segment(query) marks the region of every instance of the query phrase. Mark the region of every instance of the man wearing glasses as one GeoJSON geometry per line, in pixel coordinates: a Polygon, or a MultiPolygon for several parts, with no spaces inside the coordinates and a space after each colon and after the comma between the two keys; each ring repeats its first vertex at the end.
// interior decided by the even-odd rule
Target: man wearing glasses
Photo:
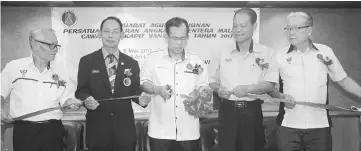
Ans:
{"type": "MultiPolygon", "coordinates": [[[[293,12],[288,15],[285,29],[287,38],[291,45],[277,52],[273,58],[272,63],[268,72],[275,77],[280,76],[283,82],[283,94],[276,92],[271,93],[273,96],[282,98],[286,95],[291,96],[292,100],[306,102],[326,104],[328,76],[345,90],[361,98],[361,88],[356,82],[349,78],[331,48],[322,44],[313,43],[310,38],[312,33],[313,19],[309,13],[305,12],[293,12]]],[[[280,126],[277,131],[278,138],[277,143],[280,151],[294,151],[298,150],[317,151],[332,151],[332,143],[331,130],[326,110],[292,104],[287,104],[284,109],[284,116],[280,126]]],[[[278,78],[268,79],[267,80],[274,83],[278,83],[278,78]]]]}
{"type": "Polygon", "coordinates": [[[2,122],[8,123],[14,121],[13,138],[13,145],[14,151],[37,151],[42,150],[63,151],[63,145],[64,128],[61,121],[62,114],[62,110],[56,110],[23,119],[13,121],[12,117],[16,118],[23,115],[49,108],[61,106],[75,110],[79,109],[81,102],[72,98],[75,87],[70,84],[69,79],[67,75],[66,70],[59,60],[54,59],[60,47],[55,32],[51,29],[37,29],[30,32],[29,42],[32,53],[29,57],[11,61],[6,65],[1,74],[1,91],[2,101],[10,94],[10,115],[2,111],[2,122]]]}
{"type": "Polygon", "coordinates": [[[186,111],[183,103],[184,99],[180,94],[189,94],[195,87],[208,85],[208,76],[207,69],[201,58],[185,49],[187,44],[189,31],[188,22],[184,19],[175,17],[165,22],[167,47],[163,50],[150,53],[146,58],[141,71],[141,84],[146,93],[153,95],[150,105],[150,112],[148,133],[150,141],[150,147],[152,151],[169,151],[175,145],[180,146],[179,150],[188,151],[200,151],[199,142],[200,134],[199,119],[189,115],[186,111]],[[200,65],[197,69],[196,65],[200,65]]]}

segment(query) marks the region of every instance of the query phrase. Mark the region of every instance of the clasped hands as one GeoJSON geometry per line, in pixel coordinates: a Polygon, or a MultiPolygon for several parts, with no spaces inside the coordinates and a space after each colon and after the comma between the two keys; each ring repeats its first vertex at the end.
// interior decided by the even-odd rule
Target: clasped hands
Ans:
{"type": "Polygon", "coordinates": [[[65,109],[78,110],[82,105],[83,104],[82,101],[78,100],[79,99],[70,98],[68,99],[67,99],[63,105],[63,106],[65,109]]]}
{"type": "MultiPolygon", "coordinates": [[[[228,91],[226,87],[222,86],[219,88],[218,92],[218,96],[225,99],[228,99],[232,94],[239,98],[244,97],[249,93],[249,86],[245,85],[240,85],[229,91],[228,91]]],[[[280,98],[283,99],[285,99],[289,102],[284,102],[286,108],[292,109],[294,108],[296,104],[295,103],[296,100],[290,95],[286,94],[281,94],[280,98]]]]}
{"type": "Polygon", "coordinates": [[[167,85],[163,86],[154,86],[153,92],[154,90],[154,95],[158,95],[161,96],[164,100],[165,101],[169,99],[170,99],[173,94],[173,91],[170,85],[167,85]]]}
{"type": "MultiPolygon", "coordinates": [[[[154,90],[154,95],[158,95],[162,97],[164,100],[165,101],[169,99],[170,99],[173,94],[173,90],[170,85],[167,85],[163,86],[154,86],[153,92],[154,90]]],[[[194,88],[200,91],[204,90],[205,89],[210,87],[208,85],[204,86],[205,85],[199,85],[194,88]]]]}
{"type": "Polygon", "coordinates": [[[12,116],[7,112],[6,113],[4,109],[1,109],[1,124],[3,125],[5,123],[10,123],[14,122],[14,120],[12,116]]]}
{"type": "Polygon", "coordinates": [[[247,95],[249,90],[248,87],[249,86],[244,85],[240,85],[238,86],[233,89],[229,91],[226,87],[221,86],[218,91],[218,92],[219,97],[226,99],[227,99],[232,95],[234,95],[239,98],[243,97],[247,95]]]}

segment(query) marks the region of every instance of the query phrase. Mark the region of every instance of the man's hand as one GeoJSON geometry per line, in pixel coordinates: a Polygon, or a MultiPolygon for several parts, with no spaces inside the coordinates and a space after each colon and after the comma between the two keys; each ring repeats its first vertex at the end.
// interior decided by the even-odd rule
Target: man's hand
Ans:
{"type": "Polygon", "coordinates": [[[164,100],[167,100],[171,98],[171,96],[173,93],[170,87],[171,86],[165,85],[167,86],[155,86],[154,88],[154,92],[156,95],[160,95],[164,100]]]}
{"type": "Polygon", "coordinates": [[[285,103],[285,107],[289,109],[293,109],[294,108],[296,104],[295,105],[296,100],[290,95],[286,94],[281,94],[281,98],[284,99],[288,100],[289,102],[290,103],[284,102],[285,103]]]}
{"type": "Polygon", "coordinates": [[[83,102],[85,103],[85,107],[89,109],[90,110],[95,110],[99,105],[98,101],[97,101],[91,96],[90,96],[83,102]]]}
{"type": "Polygon", "coordinates": [[[70,98],[66,100],[63,106],[68,109],[74,110],[78,110],[82,104],[82,103],[81,101],[77,99],[70,98]]]}
{"type": "Polygon", "coordinates": [[[246,94],[247,96],[248,90],[248,86],[246,85],[240,85],[236,87],[231,91],[235,92],[233,93],[236,97],[240,98],[245,96],[246,94]]]}
{"type": "Polygon", "coordinates": [[[227,91],[227,88],[222,86],[218,89],[218,95],[219,97],[224,99],[228,99],[233,92],[234,91],[227,91]]]}
{"type": "Polygon", "coordinates": [[[5,112],[4,109],[2,109],[1,114],[1,121],[2,125],[4,123],[10,123],[14,122],[13,118],[10,114],[5,112]]]}
{"type": "Polygon", "coordinates": [[[148,105],[151,100],[151,98],[148,94],[144,94],[140,96],[139,99],[139,104],[143,107],[148,105]]]}

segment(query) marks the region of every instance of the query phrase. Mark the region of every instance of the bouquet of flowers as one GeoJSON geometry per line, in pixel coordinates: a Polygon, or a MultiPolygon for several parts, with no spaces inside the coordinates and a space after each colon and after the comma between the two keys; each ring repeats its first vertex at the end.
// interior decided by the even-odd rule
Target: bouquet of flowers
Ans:
{"type": "Polygon", "coordinates": [[[183,103],[184,103],[185,109],[188,113],[196,118],[204,117],[207,114],[211,113],[213,110],[213,105],[211,100],[213,92],[213,91],[210,87],[206,86],[202,86],[204,87],[198,87],[193,90],[189,95],[181,95],[182,97],[186,99],[183,103]]]}

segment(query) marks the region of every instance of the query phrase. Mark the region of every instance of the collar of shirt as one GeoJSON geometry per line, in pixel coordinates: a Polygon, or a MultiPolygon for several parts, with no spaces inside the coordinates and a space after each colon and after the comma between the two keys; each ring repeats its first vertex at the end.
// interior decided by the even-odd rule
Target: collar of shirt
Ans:
{"type": "MultiPolygon", "coordinates": [[[[297,51],[297,50],[295,46],[291,44],[287,52],[288,53],[292,52],[293,51],[297,51]]],[[[312,40],[309,40],[309,44],[311,45],[313,51],[314,50],[319,51],[319,50],[314,44],[312,40]]]]}
{"type": "MultiPolygon", "coordinates": [[[[102,51],[104,59],[104,61],[109,54],[108,52],[103,49],[102,50],[102,51]]],[[[112,54],[115,56],[116,60],[119,60],[119,50],[116,51],[112,54]]]]}
{"type": "MultiPolygon", "coordinates": [[[[28,67],[35,67],[36,68],[34,60],[34,57],[32,53],[30,56],[26,58],[28,61],[29,62],[28,67]]],[[[47,66],[47,70],[50,70],[51,67],[54,62],[55,61],[50,61],[47,66]]]]}
{"type": "MultiPolygon", "coordinates": [[[[175,60],[175,59],[172,58],[169,52],[169,49],[168,48],[164,49],[167,51],[164,51],[164,53],[163,57],[175,60]]],[[[187,51],[183,50],[182,56],[182,60],[180,61],[185,61],[185,60],[190,58],[189,54],[185,52],[187,51]]]]}
{"type": "MultiPolygon", "coordinates": [[[[249,47],[249,53],[258,52],[262,51],[260,50],[262,49],[255,49],[255,44],[252,39],[249,47]]],[[[236,46],[235,44],[233,48],[232,48],[230,53],[236,52],[240,52],[239,46],[238,45],[236,41],[236,46]]]]}

